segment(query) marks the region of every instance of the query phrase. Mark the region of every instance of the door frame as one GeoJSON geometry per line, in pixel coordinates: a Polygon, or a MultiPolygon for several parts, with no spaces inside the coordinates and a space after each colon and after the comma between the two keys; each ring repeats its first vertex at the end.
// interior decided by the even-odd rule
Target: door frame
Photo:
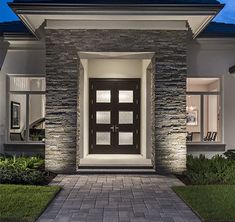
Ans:
{"type": "MultiPolygon", "coordinates": [[[[135,135],[133,139],[136,140],[137,140],[138,147],[135,149],[137,150],[132,153],[127,153],[128,154],[135,154],[140,155],[141,153],[141,124],[140,126],[141,122],[141,78],[89,78],[89,102],[89,115],[88,121],[89,121],[88,125],[89,129],[89,135],[88,154],[93,154],[95,153],[91,152],[91,148],[92,140],[90,132],[92,128],[92,125],[91,114],[93,111],[91,108],[90,101],[92,101],[92,82],[97,82],[102,81],[100,82],[106,81],[107,83],[110,82],[114,82],[116,81],[120,83],[121,82],[133,82],[137,83],[138,87],[137,89],[136,89],[138,93],[137,96],[138,102],[137,104],[138,108],[137,113],[138,111],[138,120],[136,124],[138,129],[138,134],[137,138],[135,133],[134,135],[135,135]]],[[[120,153],[112,152],[114,153],[109,153],[112,154],[118,154],[120,153]]],[[[107,154],[105,153],[96,153],[99,154],[107,154]]],[[[133,116],[133,122],[134,120],[134,114],[133,116]]],[[[121,153],[121,154],[125,154],[125,153],[121,153]]]]}

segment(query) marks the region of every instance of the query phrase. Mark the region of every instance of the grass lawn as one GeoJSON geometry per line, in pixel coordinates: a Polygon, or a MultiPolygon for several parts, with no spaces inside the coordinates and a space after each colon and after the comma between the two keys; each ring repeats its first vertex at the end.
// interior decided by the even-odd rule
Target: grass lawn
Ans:
{"type": "Polygon", "coordinates": [[[48,204],[54,197],[60,189],[60,187],[54,186],[37,186],[15,185],[0,185],[0,221],[3,221],[32,222],[36,220],[44,210],[48,204]]]}
{"type": "Polygon", "coordinates": [[[224,222],[235,221],[235,185],[208,185],[204,186],[193,186],[177,187],[173,187],[173,190],[196,212],[206,221],[215,222],[224,222]]]}

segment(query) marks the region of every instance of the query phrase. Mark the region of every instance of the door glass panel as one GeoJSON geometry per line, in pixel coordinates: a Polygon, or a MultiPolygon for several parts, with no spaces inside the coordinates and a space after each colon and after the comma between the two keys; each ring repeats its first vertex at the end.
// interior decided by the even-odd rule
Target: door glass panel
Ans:
{"type": "Polygon", "coordinates": [[[119,93],[119,103],[133,103],[133,91],[131,90],[132,91],[124,90],[120,90],[119,93]]]}
{"type": "Polygon", "coordinates": [[[119,145],[133,145],[133,133],[131,132],[119,132],[119,145]]]}
{"type": "Polygon", "coordinates": [[[111,118],[110,111],[97,111],[96,114],[96,123],[99,124],[108,124],[112,123],[110,121],[111,118]]]}
{"type": "Polygon", "coordinates": [[[119,124],[133,124],[133,112],[131,111],[119,111],[119,124]]]}
{"type": "Polygon", "coordinates": [[[110,140],[110,132],[97,132],[96,135],[96,145],[111,145],[110,140]]]}
{"type": "Polygon", "coordinates": [[[109,90],[97,90],[96,93],[96,103],[110,103],[111,101],[111,91],[109,90]]]}

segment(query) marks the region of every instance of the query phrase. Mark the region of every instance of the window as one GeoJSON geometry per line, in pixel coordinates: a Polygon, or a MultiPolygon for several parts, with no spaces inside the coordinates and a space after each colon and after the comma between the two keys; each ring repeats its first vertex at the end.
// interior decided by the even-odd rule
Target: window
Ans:
{"type": "Polygon", "coordinates": [[[187,142],[204,142],[206,143],[221,142],[222,138],[221,131],[222,133],[221,116],[221,107],[220,78],[187,78],[187,96],[186,100],[187,106],[186,105],[187,117],[187,142]]]}
{"type": "Polygon", "coordinates": [[[8,142],[13,143],[18,142],[27,143],[44,142],[45,138],[45,77],[37,76],[29,76],[9,75],[7,85],[8,89],[8,101],[7,99],[8,107],[8,142]]]}

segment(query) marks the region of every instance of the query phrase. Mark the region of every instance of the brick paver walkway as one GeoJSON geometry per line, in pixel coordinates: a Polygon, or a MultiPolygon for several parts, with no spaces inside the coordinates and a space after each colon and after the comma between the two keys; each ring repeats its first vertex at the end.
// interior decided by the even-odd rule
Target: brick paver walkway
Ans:
{"type": "Polygon", "coordinates": [[[145,175],[59,175],[53,180],[52,184],[64,186],[62,190],[45,211],[38,220],[38,222],[92,222],[90,221],[99,222],[99,221],[106,222],[156,222],[201,222],[198,218],[175,193],[171,190],[170,186],[181,185],[183,184],[173,176],[145,175]]]}

